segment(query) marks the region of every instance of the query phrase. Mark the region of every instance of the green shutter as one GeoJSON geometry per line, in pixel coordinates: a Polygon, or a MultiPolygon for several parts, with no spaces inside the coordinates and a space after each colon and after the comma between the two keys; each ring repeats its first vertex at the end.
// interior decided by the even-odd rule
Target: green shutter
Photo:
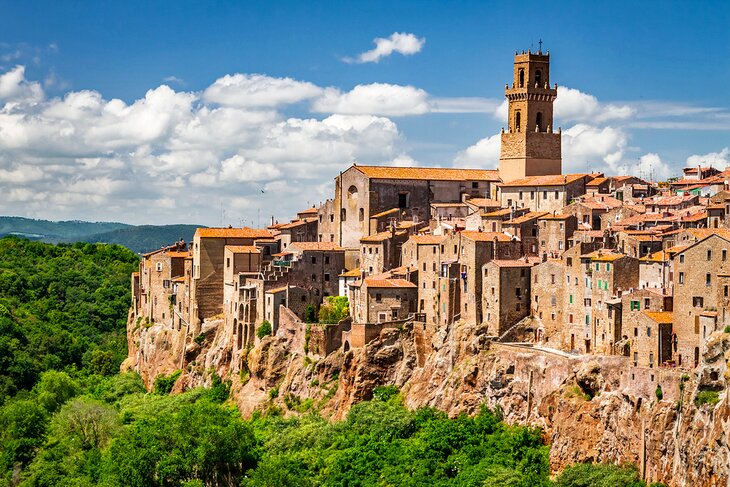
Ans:
{"type": "Polygon", "coordinates": [[[572,304],[573,302],[573,296],[571,293],[569,296],[569,303],[572,304]]]}

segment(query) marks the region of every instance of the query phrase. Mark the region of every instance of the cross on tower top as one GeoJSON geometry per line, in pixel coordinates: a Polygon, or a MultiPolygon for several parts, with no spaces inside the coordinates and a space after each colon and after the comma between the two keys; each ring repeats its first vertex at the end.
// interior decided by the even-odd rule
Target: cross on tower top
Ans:
{"type": "Polygon", "coordinates": [[[540,38],[538,45],[539,43],[539,52],[542,52],[541,46],[542,47],[543,42],[540,38]]]}

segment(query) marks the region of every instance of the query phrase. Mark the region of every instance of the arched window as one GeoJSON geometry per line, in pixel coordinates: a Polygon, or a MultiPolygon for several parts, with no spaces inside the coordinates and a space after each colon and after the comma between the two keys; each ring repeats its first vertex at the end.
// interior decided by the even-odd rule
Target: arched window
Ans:
{"type": "Polygon", "coordinates": [[[538,87],[542,87],[541,69],[537,69],[535,73],[535,82],[538,87]]]}
{"type": "Polygon", "coordinates": [[[519,69],[519,86],[520,88],[524,87],[524,69],[519,69]]]}
{"type": "Polygon", "coordinates": [[[515,114],[515,130],[516,132],[520,132],[521,130],[521,113],[518,111],[516,111],[515,114]]]}
{"type": "Polygon", "coordinates": [[[542,113],[540,112],[538,112],[536,116],[536,121],[537,131],[542,132],[543,130],[543,120],[542,113]]]}
{"type": "Polygon", "coordinates": [[[351,185],[348,190],[348,196],[351,197],[356,198],[358,194],[358,190],[356,186],[355,185],[351,185]]]}

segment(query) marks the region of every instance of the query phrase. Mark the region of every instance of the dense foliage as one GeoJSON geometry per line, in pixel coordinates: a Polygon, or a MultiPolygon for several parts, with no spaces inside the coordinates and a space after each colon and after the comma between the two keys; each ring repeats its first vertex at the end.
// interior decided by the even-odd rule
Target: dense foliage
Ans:
{"type": "Polygon", "coordinates": [[[55,369],[60,370],[69,368],[104,375],[115,374],[126,355],[125,323],[130,301],[130,274],[136,267],[138,260],[135,254],[119,246],[99,244],[52,245],[9,237],[0,239],[0,404],[18,391],[32,389],[42,371],[55,369]]]}
{"type": "MultiPolygon", "coordinates": [[[[124,326],[129,297],[128,277],[137,260],[133,253],[116,246],[85,244],[59,247],[12,238],[0,240],[0,376],[3,388],[0,409],[0,487],[143,486],[278,486],[546,486],[574,487],[587,486],[644,487],[633,468],[585,465],[569,468],[554,481],[549,480],[548,451],[540,430],[506,425],[498,413],[484,408],[476,416],[450,419],[432,408],[410,411],[404,407],[397,387],[377,387],[373,392],[373,400],[353,406],[345,421],[331,423],[309,408],[305,416],[286,418],[272,404],[267,413],[246,421],[228,400],[230,384],[213,373],[212,388],[169,394],[180,371],[158,378],[150,394],[136,373],[114,374],[125,353],[124,326]]],[[[284,397],[289,410],[303,404],[295,397],[284,397]]]]}
{"type": "Polygon", "coordinates": [[[334,324],[346,318],[349,314],[349,303],[346,296],[328,296],[319,308],[319,322],[321,323],[334,324]]]}

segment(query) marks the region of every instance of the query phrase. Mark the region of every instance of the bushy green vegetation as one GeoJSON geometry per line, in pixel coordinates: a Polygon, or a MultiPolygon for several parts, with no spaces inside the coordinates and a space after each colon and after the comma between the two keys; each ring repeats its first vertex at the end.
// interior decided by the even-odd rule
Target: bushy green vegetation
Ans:
{"type": "Polygon", "coordinates": [[[717,404],[719,401],[719,394],[717,391],[709,390],[701,390],[696,394],[695,402],[697,406],[701,406],[706,404],[713,405],[717,404]]]}
{"type": "Polygon", "coordinates": [[[273,329],[271,324],[268,320],[264,320],[259,326],[256,332],[258,338],[261,339],[272,334],[273,329]]]}
{"type": "Polygon", "coordinates": [[[337,323],[345,318],[349,315],[349,304],[346,296],[328,296],[319,308],[319,323],[333,324],[337,323]]]}
{"type": "Polygon", "coordinates": [[[130,301],[130,274],[137,267],[138,257],[130,251],[115,245],[94,244],[52,245],[9,237],[0,239],[0,404],[19,391],[31,389],[43,371],[71,369],[90,374],[108,375],[116,372],[126,355],[125,323],[130,301]]]}

